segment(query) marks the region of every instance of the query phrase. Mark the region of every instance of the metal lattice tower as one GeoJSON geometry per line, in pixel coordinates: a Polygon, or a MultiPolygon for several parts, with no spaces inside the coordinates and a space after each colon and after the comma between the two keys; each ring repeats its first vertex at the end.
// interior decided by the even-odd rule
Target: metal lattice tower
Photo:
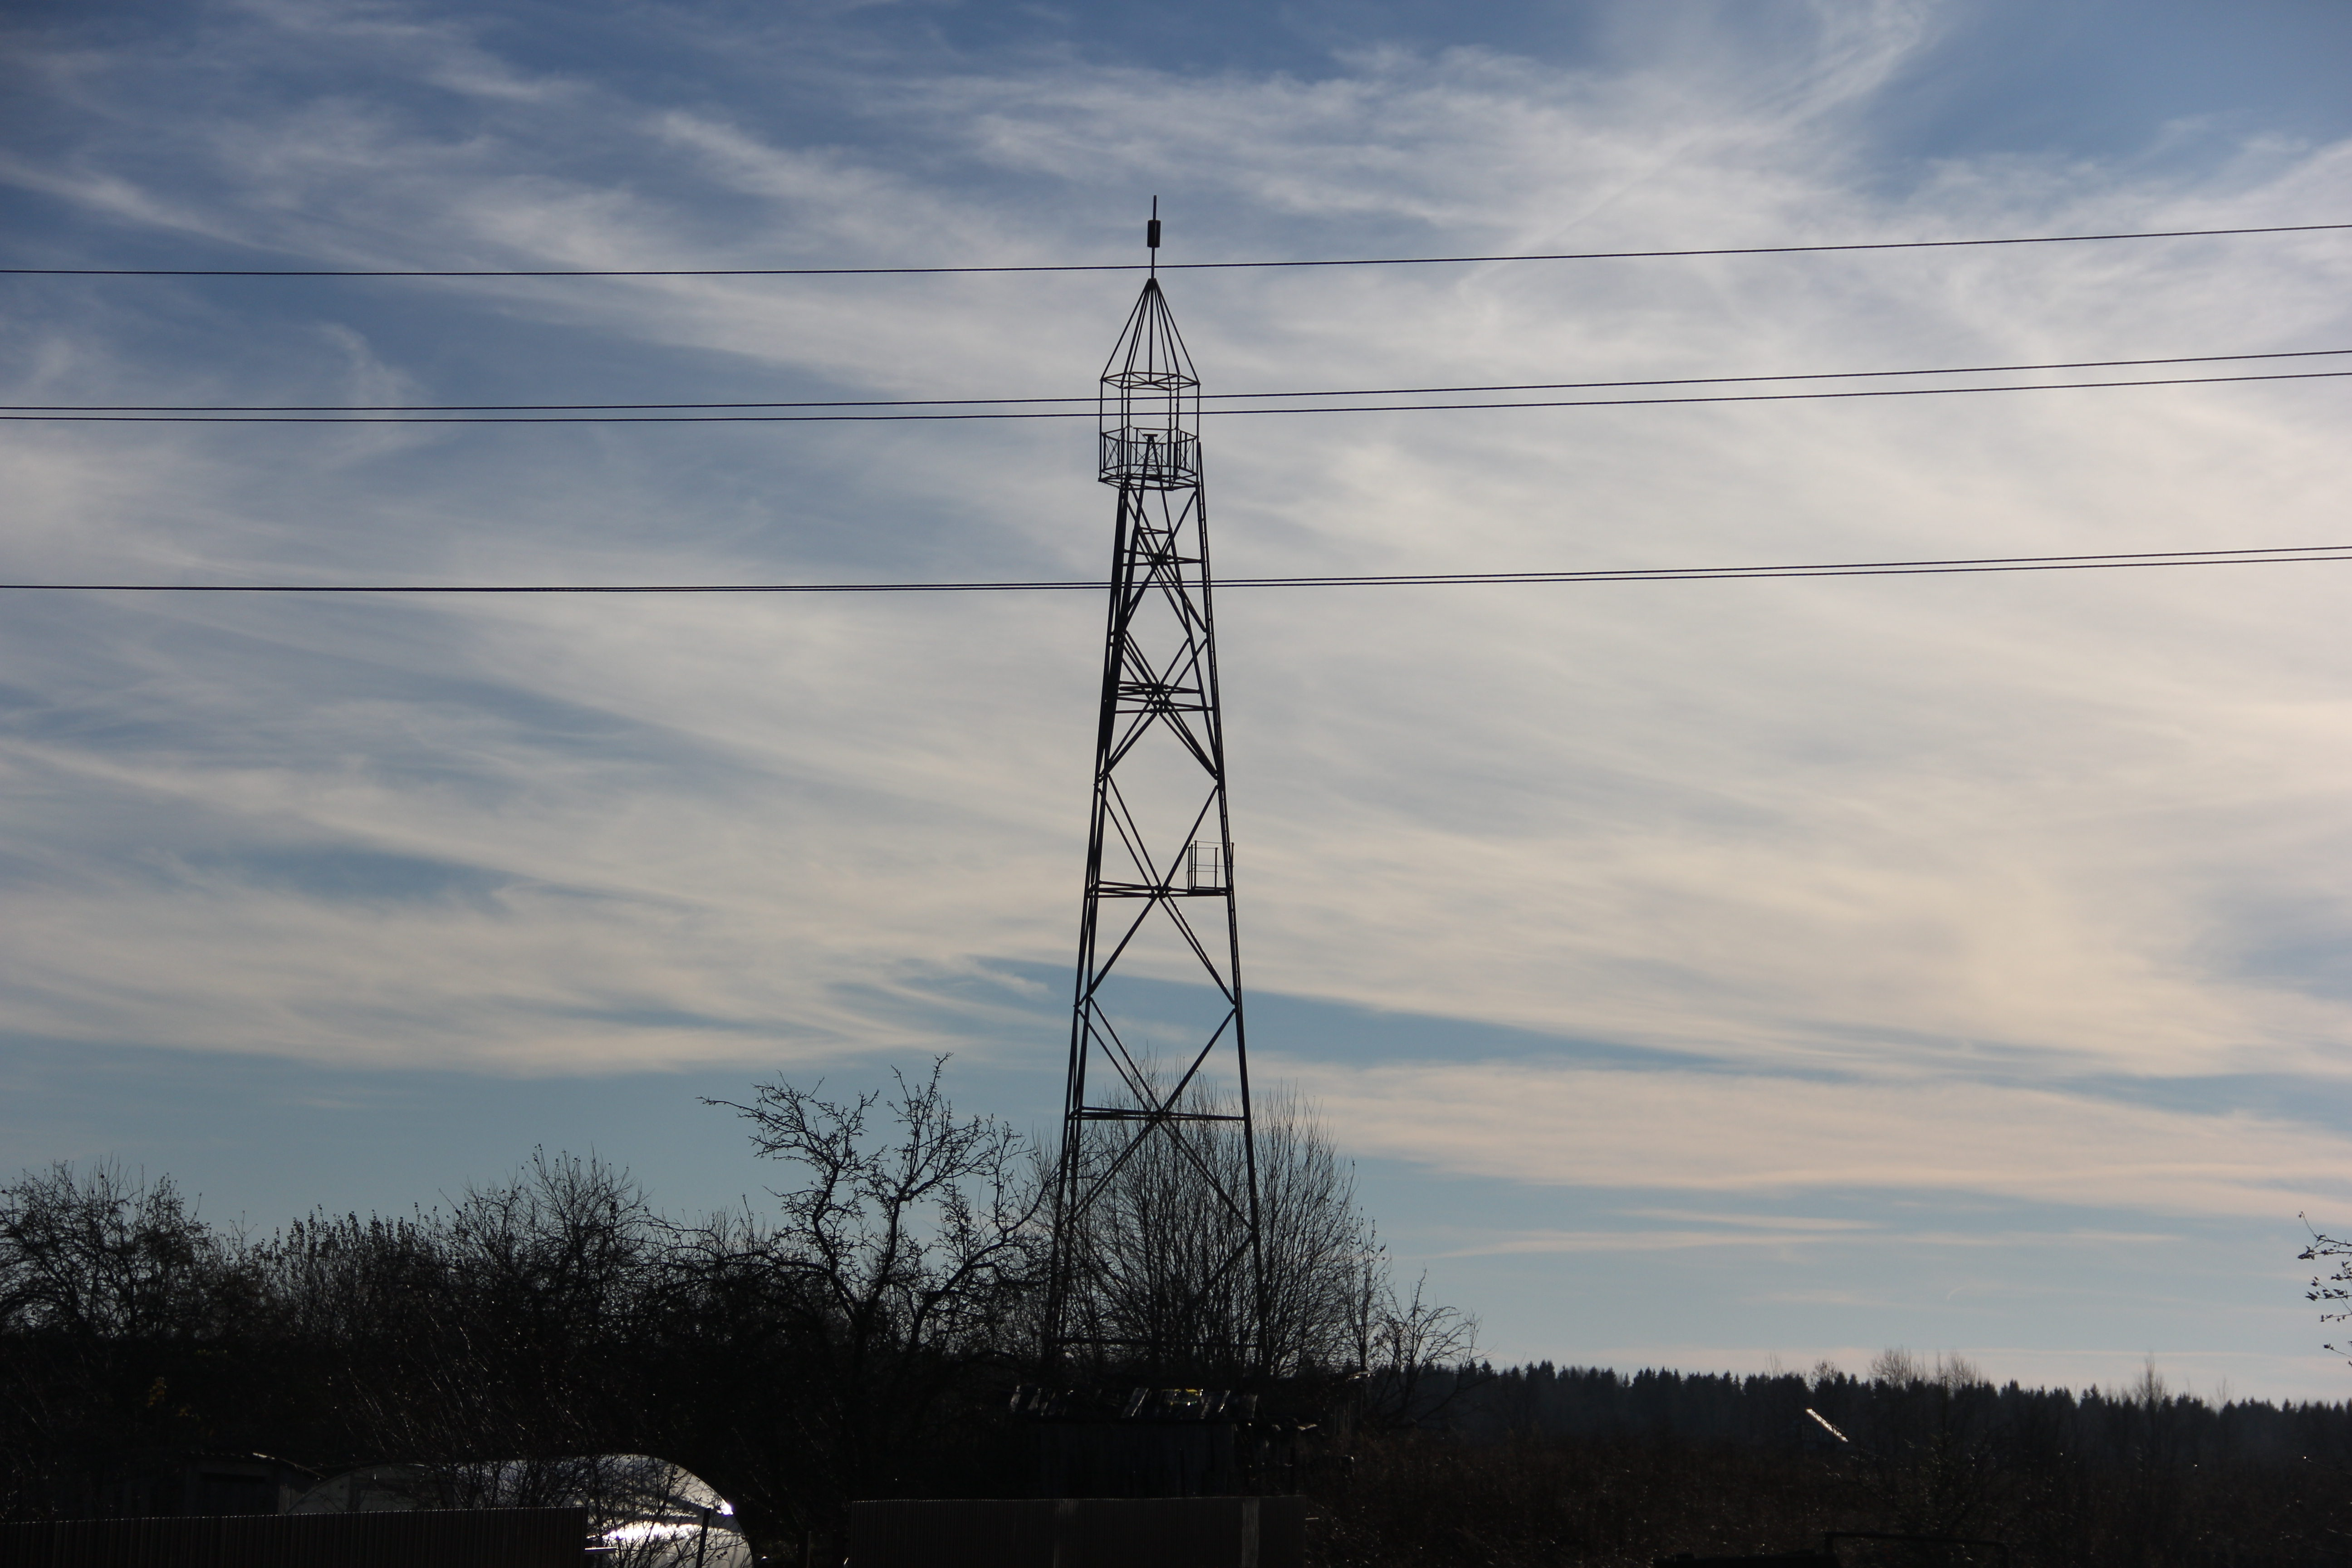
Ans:
{"type": "Polygon", "coordinates": [[[1098,477],[1117,491],[1114,546],[1044,1347],[1047,1373],[1123,1363],[1139,1369],[1260,1371],[1265,1350],[1257,1158],[1250,1097],[1198,421],[1199,383],[1156,276],[1157,202],[1146,236],[1154,266],[1101,377],[1098,477]]]}

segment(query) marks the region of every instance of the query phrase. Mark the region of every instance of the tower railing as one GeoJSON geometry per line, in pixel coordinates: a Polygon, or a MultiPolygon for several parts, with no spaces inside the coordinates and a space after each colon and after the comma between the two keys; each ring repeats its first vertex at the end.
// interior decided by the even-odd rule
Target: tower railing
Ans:
{"type": "Polygon", "coordinates": [[[1150,489],[1171,489],[1193,485],[1201,480],[1199,437],[1183,430],[1128,426],[1099,431],[1100,478],[1104,483],[1138,485],[1150,489]]]}

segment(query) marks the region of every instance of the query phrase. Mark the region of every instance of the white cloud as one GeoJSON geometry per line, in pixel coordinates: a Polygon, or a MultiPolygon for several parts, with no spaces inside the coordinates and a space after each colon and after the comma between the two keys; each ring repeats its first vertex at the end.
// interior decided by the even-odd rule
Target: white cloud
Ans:
{"type": "MultiPolygon", "coordinates": [[[[2100,1209],[2261,1216],[2341,1209],[2352,1196],[2352,1137],[2317,1127],[2250,1113],[2196,1114],[2026,1087],[1924,1078],[1855,1083],[1675,1070],[1643,1071],[1502,1063],[1349,1067],[1285,1063],[1324,1108],[1348,1146],[1456,1173],[1544,1184],[1739,1194],[1845,1190],[1888,1195],[1927,1190],[2100,1209]]],[[[1840,1226],[1816,1220],[1809,1241],[1831,1239],[1840,1226]]],[[[1718,1226],[1710,1246],[1741,1240],[1718,1226]]]]}

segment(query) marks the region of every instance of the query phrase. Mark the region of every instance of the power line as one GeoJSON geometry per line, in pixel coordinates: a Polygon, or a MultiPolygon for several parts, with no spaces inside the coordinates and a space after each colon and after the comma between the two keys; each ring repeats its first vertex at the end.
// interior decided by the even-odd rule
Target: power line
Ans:
{"type": "MultiPolygon", "coordinates": [[[[673,278],[917,276],[1136,272],[1147,270],[1148,263],[982,265],[978,266],[677,268],[5,268],[0,275],[89,277],[447,279],[673,278]]],[[[2352,222],[2181,230],[1746,247],[1497,255],[1158,263],[1160,271],[1480,264],[1506,262],[1680,258],[1907,250],[2327,232],[2352,229],[2352,222]]]]}
{"type": "MultiPolygon", "coordinates": [[[[0,421],[45,422],[220,423],[320,425],[486,425],[658,424],[1042,420],[1095,418],[1093,407],[1024,410],[958,408],[950,411],[866,413],[602,413],[495,415],[155,414],[131,413],[0,413],[0,421]]],[[[2212,384],[2352,377],[2352,371],[2336,370],[2205,376],[1926,387],[1702,395],[1664,397],[1549,399],[1475,403],[1309,405],[1277,407],[1212,407],[1200,410],[1203,417],[1756,403],[2212,384]]]]}
{"type": "MultiPolygon", "coordinates": [[[[1096,395],[1079,396],[786,401],[367,405],[92,405],[50,404],[0,405],[0,411],[46,415],[90,414],[257,414],[483,413],[906,408],[971,408],[1043,405],[1095,405],[1096,395]]],[[[1550,383],[1201,394],[1202,402],[1328,397],[1360,398],[1455,394],[1630,388],[2021,373],[2281,360],[2352,355],[2352,349],[2263,352],[2153,358],[1907,369],[1550,383]]]]}
{"type": "MultiPolygon", "coordinates": [[[[1218,579],[1216,589],[1318,587],[1435,586],[1717,581],[2095,570],[2148,567],[2352,562],[2352,544],[2008,557],[1799,563],[1713,568],[1644,567],[1537,572],[1246,576],[1218,579]]],[[[449,584],[52,583],[0,583],[0,591],[92,593],[434,595],[901,594],[1105,591],[1109,584],[1098,580],[1003,580],[995,581],[782,584],[449,584]]]]}

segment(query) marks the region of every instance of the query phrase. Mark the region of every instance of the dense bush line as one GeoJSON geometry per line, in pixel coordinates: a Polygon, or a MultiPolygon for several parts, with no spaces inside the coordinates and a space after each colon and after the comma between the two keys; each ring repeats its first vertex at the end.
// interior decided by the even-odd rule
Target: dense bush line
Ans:
{"type": "MultiPolygon", "coordinates": [[[[1045,1240],[1041,1156],[1003,1124],[954,1113],[935,1065],[929,1076],[846,1100],[773,1083],[731,1109],[783,1180],[763,1206],[691,1222],[657,1214],[626,1173],[593,1160],[540,1153],[511,1181],[467,1190],[450,1205],[394,1217],[314,1215],[263,1237],[228,1233],[202,1220],[168,1178],[148,1184],[105,1166],[27,1173],[0,1193],[0,1519],[112,1512],[125,1480],[160,1454],[265,1451],[326,1472],[366,1463],[549,1458],[595,1452],[655,1452],[703,1476],[736,1502],[755,1539],[783,1546],[836,1528],[844,1501],[864,1496],[1024,1494],[1034,1470],[1026,1432],[1009,1428],[1008,1391],[1035,1372],[1045,1240]]],[[[1275,1363],[1292,1386],[1347,1388],[1373,1415],[1390,1388],[1409,1399],[1415,1379],[1381,1372],[1466,1344],[1462,1319],[1412,1294],[1398,1303],[1348,1171],[1297,1106],[1276,1101],[1259,1123],[1275,1363]]],[[[1104,1271],[1083,1312],[1133,1342],[1118,1363],[1070,1369],[1070,1377],[1108,1384],[1234,1384],[1252,1356],[1236,1340],[1233,1275],[1209,1268],[1221,1242],[1193,1246],[1196,1277],[1156,1256],[1104,1271]]],[[[1179,1161],[1148,1152],[1121,1169],[1098,1213],[1102,1224],[1160,1238],[1202,1228],[1179,1161]]],[[[1192,1133],[1195,1153],[1225,1160],[1210,1134],[1192,1133]]]]}

